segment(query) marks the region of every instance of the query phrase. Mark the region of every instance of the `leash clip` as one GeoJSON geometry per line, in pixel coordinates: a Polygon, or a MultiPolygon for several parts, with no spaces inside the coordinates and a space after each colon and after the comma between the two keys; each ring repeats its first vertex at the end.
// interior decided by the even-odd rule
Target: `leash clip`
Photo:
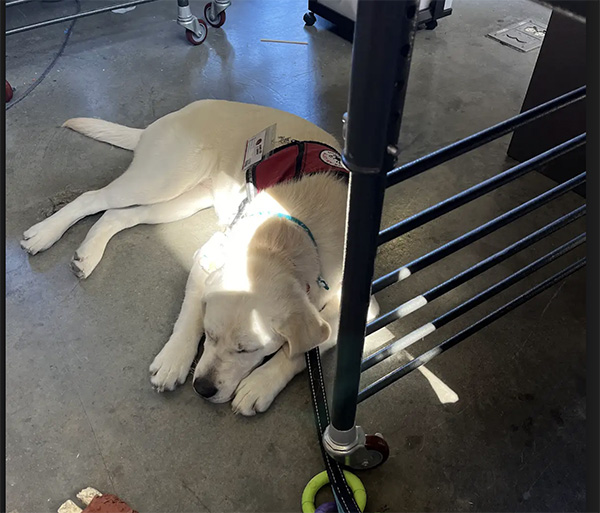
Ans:
{"type": "Polygon", "coordinates": [[[319,287],[324,289],[325,290],[329,290],[329,287],[326,281],[320,276],[318,276],[317,280],[316,280],[319,287]]]}

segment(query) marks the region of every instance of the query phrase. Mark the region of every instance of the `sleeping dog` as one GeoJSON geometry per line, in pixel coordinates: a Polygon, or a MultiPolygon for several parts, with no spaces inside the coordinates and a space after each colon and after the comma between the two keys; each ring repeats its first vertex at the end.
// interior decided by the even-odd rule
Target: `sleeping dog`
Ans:
{"type": "MultiPolygon", "coordinates": [[[[202,100],[161,118],[142,130],[90,118],[69,119],[64,126],[100,141],[134,151],[133,161],[122,175],[103,188],[84,193],[50,217],[25,231],[20,245],[32,255],[51,247],[71,225],[84,217],[104,211],[74,255],[70,266],[80,279],[87,278],[97,266],[110,239],[118,232],[135,225],[166,223],[186,218],[205,208],[214,207],[223,231],[195,254],[181,310],[168,341],[150,365],[151,381],[158,391],[171,390],[186,380],[196,355],[200,339],[205,335],[204,349],[194,371],[193,386],[202,397],[216,403],[232,401],[233,410],[246,416],[265,411],[283,388],[305,366],[304,353],[318,345],[323,351],[335,345],[339,313],[348,176],[339,160],[339,146],[334,137],[306,120],[282,111],[261,106],[217,100],[202,100]],[[248,168],[248,141],[273,125],[279,137],[273,139],[272,155],[248,168]],[[256,174],[268,159],[274,178],[256,174]]],[[[369,318],[376,315],[379,307],[372,298],[369,318]]],[[[251,150],[264,147],[265,141],[255,139],[251,150]]]]}

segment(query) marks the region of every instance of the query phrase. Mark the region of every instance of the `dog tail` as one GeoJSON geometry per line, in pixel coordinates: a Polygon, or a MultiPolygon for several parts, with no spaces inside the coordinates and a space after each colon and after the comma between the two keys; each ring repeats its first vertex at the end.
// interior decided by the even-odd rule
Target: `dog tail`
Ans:
{"type": "Polygon", "coordinates": [[[114,145],[127,150],[134,150],[140,139],[143,129],[137,129],[94,118],[71,118],[61,125],[94,139],[114,145]]]}

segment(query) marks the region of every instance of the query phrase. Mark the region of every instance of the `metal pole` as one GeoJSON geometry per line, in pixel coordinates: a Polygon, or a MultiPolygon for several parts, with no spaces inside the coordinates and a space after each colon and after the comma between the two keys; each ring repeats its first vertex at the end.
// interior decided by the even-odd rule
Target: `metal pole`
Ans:
{"type": "Polygon", "coordinates": [[[586,94],[586,86],[581,87],[499,123],[495,125],[435,151],[427,155],[394,169],[388,173],[387,182],[387,188],[405,180],[442,164],[472,150],[480,147],[509,133],[518,128],[570,104],[585,98],[586,94]]]}
{"type": "Polygon", "coordinates": [[[111,11],[115,9],[125,8],[139,5],[152,2],[157,0],[136,0],[127,3],[101,8],[77,14],[66,16],[45,21],[20,27],[6,31],[6,36],[55,24],[61,23],[72,20],[111,11]]]}
{"type": "Polygon", "coordinates": [[[430,334],[508,288],[548,264],[584,243],[586,239],[585,232],[518,271],[514,273],[474,296],[449,311],[372,354],[362,362],[362,371],[367,370],[400,351],[423,339],[430,334]]]}
{"type": "Polygon", "coordinates": [[[417,368],[428,363],[435,357],[453,347],[473,334],[477,332],[539,294],[585,266],[586,259],[582,258],[508,303],[448,339],[399,368],[381,378],[361,391],[358,397],[359,403],[380,391],[417,368]]]}
{"type": "Polygon", "coordinates": [[[586,176],[584,172],[511,210],[480,226],[458,237],[402,267],[383,276],[374,281],[372,291],[376,293],[393,284],[408,278],[413,274],[480,239],[485,236],[544,205],[566,193],[585,182],[586,176]]]}
{"type": "Polygon", "coordinates": [[[572,150],[585,144],[586,134],[584,133],[552,148],[478,184],[457,194],[402,221],[381,231],[378,240],[379,245],[386,243],[437,218],[470,202],[489,192],[509,183],[572,150]]]}
{"type": "Polygon", "coordinates": [[[394,164],[416,24],[417,6],[415,0],[380,1],[359,0],[354,40],[347,125],[343,161],[351,172],[346,231],[346,240],[336,372],[333,395],[331,423],[325,431],[324,444],[328,452],[338,457],[348,448],[356,445],[359,437],[355,424],[356,408],[360,377],[360,369],[380,222],[387,174],[394,164]]]}
{"type": "Polygon", "coordinates": [[[586,206],[584,205],[563,216],[558,219],[483,260],[455,276],[404,303],[369,323],[366,330],[367,336],[395,321],[412,313],[452,290],[523,250],[553,233],[570,223],[584,216],[586,212],[586,206]]]}
{"type": "Polygon", "coordinates": [[[14,1],[7,2],[5,5],[5,7],[10,7],[12,6],[30,2],[34,0],[12,0],[14,1]]]}

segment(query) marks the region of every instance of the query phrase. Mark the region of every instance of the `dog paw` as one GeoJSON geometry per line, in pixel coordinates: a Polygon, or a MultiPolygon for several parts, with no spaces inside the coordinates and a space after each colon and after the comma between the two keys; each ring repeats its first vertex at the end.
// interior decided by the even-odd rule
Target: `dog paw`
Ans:
{"type": "Polygon", "coordinates": [[[246,416],[250,416],[266,411],[270,406],[282,387],[278,387],[269,374],[259,367],[254,371],[239,384],[232,402],[232,409],[234,413],[246,416]]]}
{"type": "Polygon", "coordinates": [[[72,272],[80,279],[85,279],[89,277],[98,264],[101,257],[96,257],[96,255],[83,253],[81,250],[77,250],[72,259],[70,265],[72,272]]]}
{"type": "Polygon", "coordinates": [[[57,234],[52,230],[44,227],[43,222],[35,225],[23,233],[23,238],[20,242],[21,247],[30,254],[34,255],[49,248],[59,239],[61,234],[57,234]]]}
{"type": "Polygon", "coordinates": [[[155,358],[149,368],[151,375],[150,380],[155,389],[159,392],[174,390],[177,386],[185,382],[192,366],[195,354],[177,344],[173,344],[170,340],[155,358]]]}

